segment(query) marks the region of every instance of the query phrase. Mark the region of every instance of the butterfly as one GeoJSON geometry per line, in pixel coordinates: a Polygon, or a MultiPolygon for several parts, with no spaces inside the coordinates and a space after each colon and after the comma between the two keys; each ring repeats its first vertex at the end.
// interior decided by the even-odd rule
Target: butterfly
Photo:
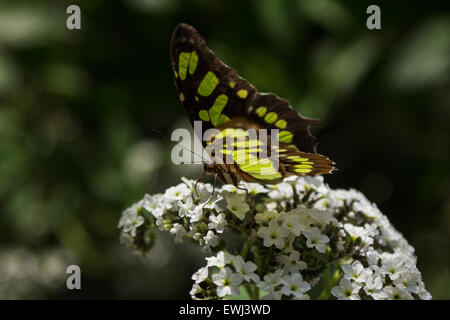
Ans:
{"type": "Polygon", "coordinates": [[[333,166],[334,162],[322,155],[315,153],[316,139],[309,132],[309,125],[319,124],[318,120],[303,117],[290,106],[289,102],[272,93],[259,93],[253,85],[239,75],[235,70],[224,63],[209,49],[204,40],[192,26],[182,23],[175,28],[171,41],[171,61],[177,90],[185,112],[193,125],[195,121],[202,121],[202,134],[214,129],[214,134],[203,140],[203,147],[212,150],[200,180],[205,173],[213,174],[226,184],[238,185],[242,181],[270,184],[277,184],[285,177],[294,175],[298,176],[326,174],[336,170],[333,166]],[[267,130],[263,140],[261,128],[267,130]],[[257,136],[250,134],[251,130],[257,132],[257,136]]]}

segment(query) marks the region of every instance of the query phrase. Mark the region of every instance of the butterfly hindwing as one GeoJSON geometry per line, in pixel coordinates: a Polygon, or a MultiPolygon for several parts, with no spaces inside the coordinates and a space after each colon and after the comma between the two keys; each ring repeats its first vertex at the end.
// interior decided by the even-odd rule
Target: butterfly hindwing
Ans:
{"type": "Polygon", "coordinates": [[[296,148],[292,148],[287,145],[283,143],[280,143],[279,157],[280,169],[286,176],[293,175],[307,175],[312,176],[330,173],[336,169],[333,166],[334,163],[329,159],[323,155],[298,151],[296,148]]]}
{"type": "Polygon", "coordinates": [[[277,183],[285,177],[293,175],[309,175],[314,176],[320,174],[327,174],[334,170],[333,166],[333,162],[323,155],[298,151],[296,147],[280,142],[279,145],[273,145],[270,136],[266,138],[261,138],[257,133],[252,137],[249,130],[256,125],[250,123],[242,124],[243,119],[232,120],[220,129],[220,133],[214,136],[211,142],[208,143],[207,150],[213,154],[216,158],[214,162],[222,165],[224,171],[228,171],[232,174],[238,176],[238,180],[242,179],[247,181],[272,184],[277,183]]]}
{"type": "Polygon", "coordinates": [[[279,130],[279,137],[280,142],[294,145],[300,150],[313,153],[315,152],[315,143],[316,139],[309,134],[309,125],[319,124],[318,120],[303,118],[297,111],[292,108],[287,100],[283,99],[272,93],[266,94],[258,93],[251,103],[251,107],[248,111],[250,117],[255,121],[263,128],[279,130]]]}

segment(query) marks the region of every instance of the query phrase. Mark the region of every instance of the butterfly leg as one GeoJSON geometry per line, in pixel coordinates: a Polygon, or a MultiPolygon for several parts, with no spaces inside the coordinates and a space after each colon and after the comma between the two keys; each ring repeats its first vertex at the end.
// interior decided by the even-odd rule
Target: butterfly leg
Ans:
{"type": "Polygon", "coordinates": [[[247,188],[241,187],[240,188],[237,184],[236,187],[238,189],[246,191],[245,192],[245,198],[247,198],[249,193],[247,188]]]}
{"type": "Polygon", "coordinates": [[[215,194],[215,191],[217,179],[218,173],[216,172],[214,176],[214,182],[213,189],[211,197],[215,194]]]}
{"type": "Polygon", "coordinates": [[[202,209],[209,203],[215,194],[215,191],[217,179],[217,171],[214,176],[214,182],[213,189],[211,195],[207,201],[206,201],[202,207],[202,209]]]}
{"type": "Polygon", "coordinates": [[[202,180],[206,172],[206,168],[205,167],[201,175],[199,176],[194,185],[194,189],[198,196],[199,196],[199,191],[198,193],[197,186],[198,182],[202,180]]]}

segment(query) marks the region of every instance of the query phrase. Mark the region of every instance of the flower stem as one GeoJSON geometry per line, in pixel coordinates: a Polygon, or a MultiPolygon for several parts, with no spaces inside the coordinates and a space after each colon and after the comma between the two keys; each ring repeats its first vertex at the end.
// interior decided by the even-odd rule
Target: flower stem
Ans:
{"type": "Polygon", "coordinates": [[[332,287],[331,283],[330,274],[330,265],[329,263],[323,273],[324,285],[324,289],[322,293],[319,297],[319,300],[328,300],[330,296],[331,292],[331,287],[332,287]]]}
{"type": "Polygon", "coordinates": [[[249,285],[250,284],[245,284],[244,287],[250,299],[253,299],[253,296],[252,298],[253,294],[251,288],[249,285]]]}
{"type": "Polygon", "coordinates": [[[259,300],[259,288],[250,284],[246,283],[244,286],[246,291],[248,295],[251,300],[259,300]]]}
{"type": "Polygon", "coordinates": [[[244,245],[241,251],[241,254],[240,254],[245,261],[245,259],[246,257],[249,249],[253,241],[251,240],[247,240],[244,245]]]}
{"type": "Polygon", "coordinates": [[[256,286],[254,289],[254,300],[259,300],[259,288],[256,286]]]}

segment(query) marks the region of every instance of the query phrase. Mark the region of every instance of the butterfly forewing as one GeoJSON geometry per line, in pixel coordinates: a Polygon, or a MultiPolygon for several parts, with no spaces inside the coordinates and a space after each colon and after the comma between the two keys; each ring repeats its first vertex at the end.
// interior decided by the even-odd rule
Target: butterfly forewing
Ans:
{"type": "Polygon", "coordinates": [[[180,24],[173,33],[171,45],[171,59],[178,92],[186,113],[191,122],[200,120],[204,131],[210,128],[221,126],[230,119],[243,113],[248,107],[250,101],[256,93],[256,89],[244,79],[239,76],[236,71],[223,63],[206,45],[203,39],[194,28],[185,24],[180,24]]]}
{"type": "MultiPolygon", "coordinates": [[[[186,113],[191,122],[202,121],[202,138],[205,131],[214,127],[221,131],[213,146],[227,137],[226,130],[233,132],[238,129],[268,129],[278,129],[277,137],[268,136],[267,152],[262,155],[258,152],[258,148],[237,144],[232,147],[241,146],[239,150],[230,151],[223,147],[218,155],[229,160],[235,160],[234,165],[227,162],[219,165],[219,177],[223,182],[236,184],[236,181],[242,180],[266,183],[276,183],[288,175],[313,175],[330,173],[334,169],[329,159],[315,153],[315,139],[309,132],[309,125],[318,124],[318,120],[304,118],[290,106],[289,102],[271,93],[258,93],[253,85],[238,75],[236,71],[222,62],[207,46],[204,40],[193,27],[185,24],[179,24],[173,34],[171,44],[171,59],[177,90],[186,113]],[[278,150],[271,146],[270,139],[279,141],[278,150]],[[278,157],[276,161],[272,156],[275,152],[278,157]]],[[[205,147],[210,147],[206,139],[201,139],[205,147]]]]}

